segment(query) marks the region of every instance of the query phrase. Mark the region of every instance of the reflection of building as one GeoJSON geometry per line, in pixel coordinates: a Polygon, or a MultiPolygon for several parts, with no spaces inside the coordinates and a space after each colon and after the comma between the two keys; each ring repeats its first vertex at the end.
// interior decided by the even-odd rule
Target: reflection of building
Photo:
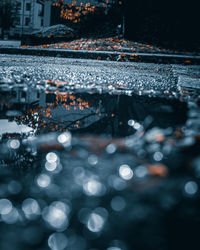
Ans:
{"type": "Polygon", "coordinates": [[[15,35],[28,34],[34,31],[36,31],[43,27],[47,27],[50,26],[51,10],[51,1],[30,0],[20,0],[19,6],[18,15],[17,19],[15,23],[15,27],[10,29],[10,35],[15,35]]]}
{"type": "Polygon", "coordinates": [[[2,93],[2,97],[0,103],[0,110],[2,111],[6,109],[12,110],[15,109],[19,109],[25,111],[27,108],[32,106],[33,105],[38,105],[44,107],[46,106],[46,96],[45,92],[40,92],[39,90],[30,87],[27,89],[23,87],[13,87],[11,90],[0,92],[1,95],[2,93]]]}
{"type": "Polygon", "coordinates": [[[33,88],[28,88],[27,90],[22,87],[23,88],[17,87],[12,89],[12,96],[11,103],[31,104],[38,103],[45,104],[45,93],[41,93],[37,90],[33,88]]]}

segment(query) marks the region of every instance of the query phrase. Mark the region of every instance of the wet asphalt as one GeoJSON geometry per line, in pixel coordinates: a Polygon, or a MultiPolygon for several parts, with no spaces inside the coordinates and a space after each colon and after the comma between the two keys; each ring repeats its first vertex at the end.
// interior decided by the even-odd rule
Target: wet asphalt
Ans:
{"type": "Polygon", "coordinates": [[[160,95],[164,93],[177,93],[180,88],[180,76],[184,81],[185,77],[195,78],[197,85],[200,85],[200,65],[167,65],[148,63],[140,63],[118,62],[92,60],[76,59],[70,59],[54,57],[22,56],[24,55],[0,55],[0,81],[1,87],[8,87],[17,84],[21,84],[25,86],[34,86],[38,88],[44,88],[47,90],[55,90],[58,88],[63,90],[82,91],[86,92],[91,90],[99,92],[118,92],[128,94],[149,94],[160,95]],[[50,84],[46,81],[51,81],[50,84]],[[57,85],[59,82],[62,84],[57,85]]]}

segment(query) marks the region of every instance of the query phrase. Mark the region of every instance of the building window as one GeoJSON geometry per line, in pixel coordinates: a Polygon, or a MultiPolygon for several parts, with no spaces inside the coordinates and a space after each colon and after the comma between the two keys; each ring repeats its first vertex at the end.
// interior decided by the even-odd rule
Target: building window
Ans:
{"type": "Polygon", "coordinates": [[[29,26],[30,22],[30,18],[26,17],[25,20],[25,26],[29,26]]]}
{"type": "Polygon", "coordinates": [[[30,11],[31,9],[31,3],[26,3],[26,11],[30,11]]]}
{"type": "Polygon", "coordinates": [[[24,90],[21,94],[21,98],[26,98],[26,92],[24,90]]]}
{"type": "Polygon", "coordinates": [[[15,20],[15,25],[20,25],[20,21],[21,21],[20,17],[16,17],[15,20]]]}

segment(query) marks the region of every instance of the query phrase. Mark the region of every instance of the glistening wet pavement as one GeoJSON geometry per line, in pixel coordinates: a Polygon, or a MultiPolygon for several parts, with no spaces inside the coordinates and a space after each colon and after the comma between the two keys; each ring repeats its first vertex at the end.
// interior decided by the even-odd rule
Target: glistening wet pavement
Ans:
{"type": "Polygon", "coordinates": [[[199,235],[199,221],[200,149],[199,137],[200,133],[200,119],[199,96],[196,90],[185,89],[175,93],[170,92],[162,93],[166,98],[159,98],[155,91],[141,96],[115,88],[115,91],[102,91],[91,89],[87,93],[66,88],[66,84],[58,84],[57,77],[45,80],[43,86],[40,81],[27,80],[28,74],[24,75],[25,81],[14,79],[8,74],[1,80],[0,117],[0,249],[5,250],[51,249],[82,250],[105,250],[182,249],[198,249],[199,235]]]}

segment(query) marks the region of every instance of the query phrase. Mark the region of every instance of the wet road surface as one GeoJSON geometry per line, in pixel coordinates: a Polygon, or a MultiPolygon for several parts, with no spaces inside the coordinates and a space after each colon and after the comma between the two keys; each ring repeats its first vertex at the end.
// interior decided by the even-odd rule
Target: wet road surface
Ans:
{"type": "Polygon", "coordinates": [[[100,92],[102,91],[107,92],[125,92],[129,93],[133,91],[134,93],[153,92],[163,93],[165,91],[170,91],[168,92],[176,91],[176,87],[177,78],[173,73],[173,67],[170,65],[158,65],[154,64],[132,63],[109,62],[103,61],[67,59],[46,57],[20,56],[0,55],[0,84],[6,83],[5,84],[21,83],[28,86],[33,84],[43,86],[51,90],[55,90],[54,86],[49,86],[45,81],[49,80],[53,82],[61,82],[59,87],[68,90],[94,90],[100,92]]]}
{"type": "Polygon", "coordinates": [[[0,59],[0,236],[0,250],[27,250],[31,249],[46,250],[133,250],[153,250],[198,249],[199,238],[200,170],[199,166],[200,138],[200,100],[196,90],[181,89],[180,77],[198,78],[198,66],[186,66],[127,63],[97,62],[86,60],[16,56],[4,56],[0,59]]]}

